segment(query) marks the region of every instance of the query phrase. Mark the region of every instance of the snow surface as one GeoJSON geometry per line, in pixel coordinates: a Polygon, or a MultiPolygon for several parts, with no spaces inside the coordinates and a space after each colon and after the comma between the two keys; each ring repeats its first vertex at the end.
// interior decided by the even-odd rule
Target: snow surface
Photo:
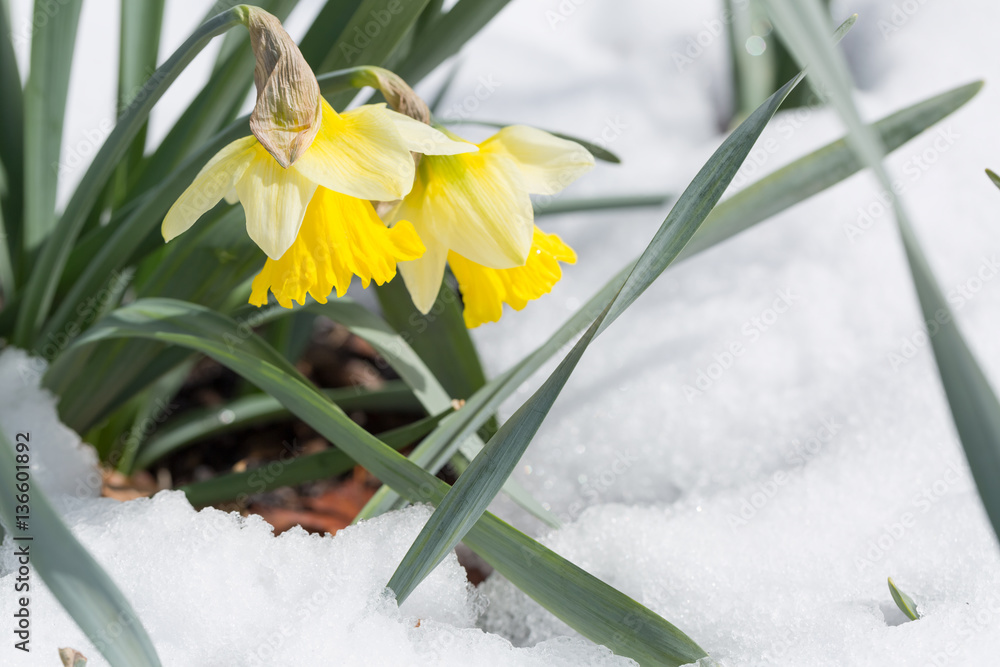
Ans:
{"type": "MultiPolygon", "coordinates": [[[[859,176],[668,272],[588,351],[515,475],[569,525],[544,537],[545,543],[677,624],[725,665],[992,665],[1000,645],[1000,554],[965,465],[936,375],[891,217],[878,213],[877,189],[869,176],[859,176]],[[924,618],[906,623],[889,598],[887,575],[914,598],[924,618]],[[862,230],[858,217],[867,209],[874,223],[862,230]]],[[[627,664],[588,644],[496,576],[471,593],[454,558],[448,560],[400,610],[380,598],[382,586],[428,512],[416,507],[323,539],[294,531],[275,539],[262,522],[209,510],[196,513],[175,493],[144,501],[83,500],[67,510],[75,531],[131,598],[167,664],[313,664],[322,659],[368,664],[627,664]],[[329,589],[331,599],[298,623],[305,593],[329,589]]],[[[623,166],[601,166],[564,196],[681,191],[720,142],[729,102],[724,38],[710,38],[694,62],[680,68],[674,58],[721,16],[717,3],[516,0],[468,47],[458,79],[442,110],[443,114],[527,123],[601,141],[624,158],[623,166]]],[[[1000,166],[996,87],[990,84],[970,105],[895,153],[888,167],[906,185],[905,202],[971,345],[991,378],[1000,377],[1000,339],[996,338],[1000,198],[981,170],[1000,166]]],[[[1000,67],[993,44],[1000,6],[983,0],[837,0],[835,15],[862,14],[846,43],[861,90],[857,103],[873,119],[961,83],[993,76],[1000,67]]],[[[580,254],[551,296],[474,333],[492,374],[521,359],[645,246],[666,212],[649,210],[540,218],[543,229],[561,234],[580,254]]],[[[777,148],[760,154],[738,182],[750,182],[842,134],[830,111],[779,115],[767,133],[777,148]]],[[[73,645],[100,662],[75,627],[44,593],[37,640],[53,650],[33,657],[48,665],[55,646],[73,645]]],[[[0,424],[14,415],[33,424],[56,423],[50,401],[23,389],[0,396],[0,424]]],[[[35,473],[72,495],[75,476],[94,459],[78,448],[63,468],[35,473]]],[[[536,532],[542,528],[502,499],[493,509],[536,532]]],[[[52,441],[73,452],[77,439],[53,426],[52,441]]],[[[509,415],[541,380],[536,377],[503,409],[509,415]]],[[[0,377],[12,377],[10,351],[0,358],[0,377]]],[[[83,136],[88,124],[65,130],[83,136]]]]}
{"type": "MultiPolygon", "coordinates": [[[[993,664],[1000,644],[1000,555],[968,473],[939,385],[892,220],[878,211],[874,180],[862,175],[667,273],[589,350],[514,475],[570,525],[544,539],[548,545],[673,621],[726,665],[928,665],[993,664]],[[887,575],[914,597],[925,618],[906,624],[888,596],[887,575]],[[868,230],[858,220],[862,209],[876,213],[868,230]]],[[[512,82],[481,115],[523,121],[599,139],[603,120],[618,114],[627,128],[608,147],[622,154],[624,165],[604,168],[574,189],[574,194],[681,190],[719,142],[715,117],[704,110],[724,102],[713,83],[724,79],[721,42],[679,73],[669,54],[718,14],[714,7],[687,8],[681,21],[668,21],[681,3],[634,3],[635,14],[618,24],[612,6],[588,2],[551,29],[544,8],[504,15],[465,66],[512,82]],[[558,89],[534,104],[546,85],[546,67],[527,85],[518,78],[522,63],[491,59],[514,32],[536,62],[558,60],[566,65],[558,89]],[[575,30],[594,36],[594,42],[576,42],[575,30]]],[[[997,92],[989,84],[972,104],[897,152],[890,161],[937,274],[975,351],[992,378],[1000,377],[1000,346],[996,337],[1000,198],[981,170],[998,163],[997,92]]],[[[996,3],[964,2],[835,2],[837,15],[862,14],[848,45],[863,88],[857,102],[872,119],[959,84],[997,73],[991,29],[1000,17],[996,3]]],[[[544,306],[531,306],[473,334],[493,374],[525,355],[644,246],[663,218],[663,211],[541,219],[542,228],[562,234],[581,256],[544,306]]],[[[482,587],[491,603],[480,625],[525,645],[570,631],[496,576],[482,587]]],[[[830,111],[780,115],[768,130],[778,149],[758,155],[758,174],[772,170],[842,134],[830,111]]],[[[535,379],[505,407],[507,415],[539,384],[535,379]]],[[[496,503],[502,515],[521,517],[509,503],[496,503]]]]}

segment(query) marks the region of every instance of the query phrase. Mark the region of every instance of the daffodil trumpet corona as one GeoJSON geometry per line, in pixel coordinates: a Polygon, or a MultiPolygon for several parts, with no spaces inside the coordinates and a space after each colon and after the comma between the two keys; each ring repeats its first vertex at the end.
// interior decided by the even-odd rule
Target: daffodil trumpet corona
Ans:
{"type": "MultiPolygon", "coordinates": [[[[385,216],[391,226],[411,222],[426,249],[420,258],[400,262],[399,268],[415,306],[425,315],[433,305],[448,263],[463,295],[465,323],[470,328],[500,319],[503,302],[518,310],[548,292],[561,277],[559,262],[575,263],[575,253],[556,235],[545,234],[535,226],[530,194],[554,195],[594,166],[594,157],[580,145],[528,126],[508,126],[478,145],[479,151],[424,157],[418,166],[415,183],[409,194],[385,216]]],[[[451,139],[462,141],[446,130],[451,139]]]]}

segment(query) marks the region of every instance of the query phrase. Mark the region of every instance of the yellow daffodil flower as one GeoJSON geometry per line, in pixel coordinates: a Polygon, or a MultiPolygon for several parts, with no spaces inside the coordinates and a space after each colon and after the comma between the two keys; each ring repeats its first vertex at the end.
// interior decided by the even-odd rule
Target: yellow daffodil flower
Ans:
{"type": "Polygon", "coordinates": [[[190,228],[194,222],[226,196],[228,200],[238,199],[244,207],[248,234],[270,259],[280,259],[294,242],[317,187],[363,200],[393,201],[409,193],[414,177],[414,165],[411,152],[448,155],[477,150],[470,144],[451,140],[429,126],[379,105],[367,105],[340,115],[323,99],[321,126],[312,143],[293,164],[284,169],[253,135],[239,139],[226,146],[209,161],[168,212],[162,224],[162,234],[168,242],[190,228]]]}
{"type": "MultiPolygon", "coordinates": [[[[322,98],[317,80],[301,52],[276,17],[257,7],[241,4],[238,15],[247,28],[255,58],[254,80],[258,95],[249,122],[252,134],[223,147],[205,166],[168,211],[161,228],[167,243],[190,227],[222,199],[243,204],[248,234],[268,257],[265,267],[253,282],[251,303],[266,304],[269,289],[283,306],[290,307],[294,299],[304,303],[307,293],[324,302],[333,289],[341,296],[355,274],[367,285],[373,279],[380,284],[394,277],[396,261],[418,259],[425,249],[410,224],[403,222],[388,230],[376,215],[371,201],[396,201],[411,191],[415,173],[414,154],[448,155],[479,150],[475,145],[453,140],[424,123],[386,108],[384,104],[366,105],[340,115],[322,98]]],[[[404,108],[411,108],[419,99],[400,78],[378,69],[366,73],[393,93],[386,96],[404,108]]]]}
{"type": "Polygon", "coordinates": [[[545,234],[536,228],[529,194],[555,194],[595,165],[592,155],[580,145],[528,126],[508,126],[480,144],[478,152],[445,156],[426,156],[421,160],[411,193],[387,215],[387,221],[394,226],[410,221],[427,249],[419,259],[401,262],[398,266],[416,307],[423,313],[429,312],[438,293],[446,264],[450,262],[465,299],[465,321],[470,328],[499,319],[504,302],[518,309],[549,291],[562,275],[558,262],[574,262],[576,254],[556,236],[545,234]]]}
{"type": "Polygon", "coordinates": [[[379,284],[394,277],[396,260],[418,258],[424,249],[410,226],[388,229],[376,217],[370,201],[394,201],[408,194],[414,180],[414,163],[411,152],[446,155],[477,150],[474,145],[452,140],[427,125],[378,105],[367,105],[340,115],[323,99],[321,125],[311,145],[286,169],[252,136],[236,140],[211,159],[168,212],[161,229],[167,242],[190,228],[198,218],[225,197],[232,203],[239,200],[244,207],[248,234],[269,258],[263,272],[255,279],[254,304],[263,305],[269,287],[282,305],[291,306],[291,300],[304,301],[307,291],[322,302],[335,287],[340,295],[351,280],[345,269],[358,274],[366,284],[373,278],[379,284]]]}

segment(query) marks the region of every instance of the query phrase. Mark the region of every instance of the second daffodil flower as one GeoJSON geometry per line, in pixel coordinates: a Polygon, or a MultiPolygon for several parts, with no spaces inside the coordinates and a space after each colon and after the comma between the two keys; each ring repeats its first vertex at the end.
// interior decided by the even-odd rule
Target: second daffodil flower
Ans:
{"type": "Polygon", "coordinates": [[[200,217],[224,197],[233,204],[238,199],[245,209],[247,233],[269,258],[254,282],[251,303],[263,305],[269,288],[282,306],[291,307],[293,299],[304,303],[307,292],[322,303],[335,288],[342,295],[354,274],[380,284],[394,277],[396,261],[418,259],[425,249],[411,224],[401,223],[390,230],[377,217],[370,201],[394,201],[409,193],[414,179],[414,161],[410,151],[442,156],[475,151],[475,145],[453,140],[425,124],[379,105],[368,105],[340,114],[321,97],[317,81],[298,49],[275,17],[257,8],[246,7],[246,21],[257,62],[255,72],[257,100],[250,122],[253,135],[234,141],[214,156],[169,210],[161,227],[166,242],[190,228],[200,217]]]}
{"type": "Polygon", "coordinates": [[[557,235],[544,233],[535,226],[530,194],[555,194],[595,165],[593,156],[580,145],[528,126],[508,126],[480,144],[478,153],[422,157],[411,193],[386,216],[393,229],[411,221],[427,250],[419,259],[401,262],[399,267],[415,306],[426,315],[438,295],[446,264],[450,265],[463,294],[465,324],[471,328],[500,319],[504,302],[518,310],[548,292],[561,277],[559,262],[575,263],[576,255],[557,235]]]}

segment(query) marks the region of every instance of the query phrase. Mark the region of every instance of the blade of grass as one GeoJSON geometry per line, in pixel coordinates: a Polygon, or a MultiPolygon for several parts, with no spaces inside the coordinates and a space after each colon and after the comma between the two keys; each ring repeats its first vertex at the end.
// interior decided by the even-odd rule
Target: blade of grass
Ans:
{"type": "MultiPolygon", "coordinates": [[[[15,470],[22,470],[23,461],[17,461],[14,446],[6,435],[6,429],[0,429],[0,468],[4,473],[0,478],[0,517],[11,532],[15,547],[27,550],[32,569],[39,574],[55,597],[84,633],[112,665],[144,667],[161,665],[155,650],[131,605],[108,575],[66,527],[39,487],[31,483],[30,478],[22,482],[15,475],[15,470]],[[30,497],[30,517],[28,530],[17,530],[15,507],[27,502],[20,494],[30,497]],[[14,484],[26,484],[26,491],[14,484]]],[[[17,436],[17,444],[27,447],[16,451],[29,457],[31,448],[45,446],[17,436]]]]}
{"type": "Polygon", "coordinates": [[[788,83],[766,101],[724,141],[681,196],[621,287],[584,335],[539,389],[505,423],[456,482],[419,534],[391,578],[388,587],[396,593],[398,600],[405,600],[416,587],[459,542],[486,509],[517,464],[590,342],[625,310],[676,257],[721,197],[765,126],[786,96],[801,79],[802,74],[788,83]]]}
{"type": "MultiPolygon", "coordinates": [[[[120,309],[77,339],[76,347],[115,337],[141,337],[174,343],[207,354],[268,392],[359,464],[414,502],[440,503],[449,487],[362,429],[326,399],[275,351],[252,336],[238,352],[229,350],[224,337],[237,323],[217,313],[181,302],[148,299],[120,309]]],[[[487,512],[467,535],[464,541],[508,580],[584,636],[642,664],[682,665],[704,658],[705,652],[672,624],[487,512]]]]}
{"type": "MultiPolygon", "coordinates": [[[[274,398],[265,394],[255,394],[236,399],[222,406],[194,411],[168,423],[146,442],[140,451],[135,464],[135,469],[145,469],[162,458],[182,448],[200,441],[263,424],[287,419],[291,416],[286,408],[274,398]]],[[[415,412],[423,413],[422,406],[417,402],[408,386],[403,381],[391,381],[376,389],[366,389],[362,387],[352,387],[321,390],[327,398],[346,412],[355,410],[378,412],[389,410],[407,413],[415,412]]]]}
{"type": "MultiPolygon", "coordinates": [[[[920,306],[929,334],[938,370],[956,428],[982,501],[996,535],[1000,537],[1000,485],[995,484],[1000,475],[1000,404],[993,389],[969,348],[938,284],[900,199],[894,198],[893,208],[920,306]]],[[[885,150],[876,134],[861,119],[851,97],[852,85],[846,62],[842,54],[828,39],[817,37],[823,30],[827,18],[817,0],[767,0],[771,15],[794,56],[801,62],[807,63],[828,100],[850,131],[849,143],[866,165],[872,169],[882,187],[891,191],[891,181],[882,163],[885,150]]]]}
{"type": "MultiPolygon", "coordinates": [[[[244,502],[250,494],[263,493],[277,488],[337,477],[351,470],[356,462],[339,449],[330,449],[322,452],[268,463],[264,468],[229,474],[180,487],[192,505],[199,507],[230,501],[244,502]]],[[[377,435],[380,440],[394,449],[398,450],[412,444],[434,429],[446,413],[424,418],[418,421],[377,435]]]]}
{"type": "Polygon", "coordinates": [[[58,5],[46,22],[33,25],[29,74],[24,91],[24,220],[23,250],[26,255],[33,254],[51,234],[56,222],[55,207],[64,117],[69,84],[70,71],[82,0],[69,0],[58,5]]]}

